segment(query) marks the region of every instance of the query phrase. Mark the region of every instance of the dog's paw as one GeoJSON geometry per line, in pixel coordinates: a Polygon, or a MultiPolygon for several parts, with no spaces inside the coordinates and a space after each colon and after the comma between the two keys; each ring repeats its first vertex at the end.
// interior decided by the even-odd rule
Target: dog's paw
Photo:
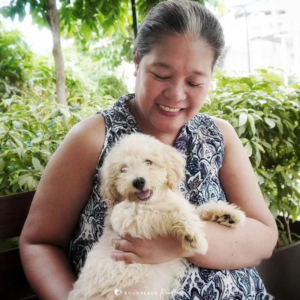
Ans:
{"type": "Polygon", "coordinates": [[[215,222],[217,222],[219,224],[229,227],[234,227],[243,223],[244,221],[242,220],[246,217],[245,216],[241,211],[235,211],[237,212],[232,212],[227,214],[215,215],[215,222]]]}
{"type": "Polygon", "coordinates": [[[183,235],[182,246],[187,250],[191,250],[197,253],[204,254],[202,255],[206,254],[208,248],[208,244],[204,236],[200,234],[189,232],[190,233],[186,233],[183,235]]]}
{"type": "Polygon", "coordinates": [[[243,225],[246,219],[245,213],[239,209],[236,205],[230,204],[223,202],[219,202],[217,203],[208,203],[204,204],[197,208],[196,212],[202,220],[208,221],[212,221],[225,226],[230,227],[234,227],[239,225],[243,225]]]}

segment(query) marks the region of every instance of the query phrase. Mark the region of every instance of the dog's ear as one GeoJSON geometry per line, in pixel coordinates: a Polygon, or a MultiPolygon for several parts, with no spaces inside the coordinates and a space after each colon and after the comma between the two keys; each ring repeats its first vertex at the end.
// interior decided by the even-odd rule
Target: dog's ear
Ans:
{"type": "Polygon", "coordinates": [[[170,146],[165,146],[163,153],[165,160],[167,171],[167,183],[170,189],[174,191],[176,191],[178,188],[179,183],[184,177],[185,158],[184,155],[174,148],[170,146]]]}
{"type": "Polygon", "coordinates": [[[116,167],[112,165],[108,166],[105,162],[103,166],[100,170],[100,176],[101,180],[100,193],[103,199],[108,200],[112,206],[120,201],[120,196],[118,192],[114,183],[115,181],[115,171],[116,167]]]}

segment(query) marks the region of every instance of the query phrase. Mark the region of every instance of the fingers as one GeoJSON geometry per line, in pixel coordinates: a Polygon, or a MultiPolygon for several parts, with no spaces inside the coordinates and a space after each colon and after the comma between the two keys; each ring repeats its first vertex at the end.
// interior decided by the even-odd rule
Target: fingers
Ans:
{"type": "Polygon", "coordinates": [[[117,250],[112,253],[112,258],[116,261],[123,261],[129,264],[135,263],[139,263],[141,260],[139,256],[132,252],[134,247],[133,246],[133,245],[129,240],[125,239],[115,239],[111,241],[113,245],[115,250],[117,250]]]}
{"type": "Polygon", "coordinates": [[[135,254],[131,252],[113,252],[112,254],[112,258],[116,261],[124,261],[124,262],[129,264],[136,263],[140,263],[140,258],[135,254]]]}
{"type": "Polygon", "coordinates": [[[118,250],[124,252],[132,252],[133,248],[132,243],[130,241],[123,239],[116,239],[112,240],[112,245],[113,245],[115,250],[118,250]]]}

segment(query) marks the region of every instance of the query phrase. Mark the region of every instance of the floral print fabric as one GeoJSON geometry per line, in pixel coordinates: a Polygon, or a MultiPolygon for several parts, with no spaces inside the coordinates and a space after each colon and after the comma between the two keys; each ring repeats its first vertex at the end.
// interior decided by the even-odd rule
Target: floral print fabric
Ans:
{"type": "MultiPolygon", "coordinates": [[[[220,185],[218,174],[224,158],[224,142],[222,134],[209,116],[199,113],[194,118],[184,125],[175,143],[174,147],[186,155],[186,179],[180,183],[180,190],[191,203],[198,206],[208,201],[226,201],[226,197],[220,185]]],[[[98,241],[103,232],[107,208],[106,202],[102,200],[99,191],[100,182],[99,171],[107,154],[111,148],[123,135],[141,132],[128,107],[128,101],[133,98],[135,94],[128,94],[119,99],[112,108],[102,112],[106,125],[106,136],[104,146],[97,165],[94,180],[94,187],[87,203],[80,216],[78,227],[70,245],[70,260],[77,275],[84,264],[87,254],[91,249],[94,243],[98,241]]],[[[255,268],[248,268],[236,270],[214,270],[202,268],[191,263],[186,276],[182,282],[182,287],[172,296],[174,300],[227,300],[248,299],[263,300],[274,299],[266,291],[264,285],[255,268]]]]}

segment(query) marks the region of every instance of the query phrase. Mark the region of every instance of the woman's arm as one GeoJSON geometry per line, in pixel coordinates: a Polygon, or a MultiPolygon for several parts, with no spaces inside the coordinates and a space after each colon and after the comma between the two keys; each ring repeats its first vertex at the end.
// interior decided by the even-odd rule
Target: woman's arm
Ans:
{"type": "Polygon", "coordinates": [[[20,238],[20,250],[23,266],[27,277],[32,287],[40,299],[66,300],[75,280],[68,259],[68,249],[71,237],[78,221],[79,216],[91,192],[95,170],[105,137],[105,124],[102,115],[96,115],[74,126],[68,134],[49,162],[44,172],[36,193],[27,219],[20,238]]]}
{"type": "Polygon", "coordinates": [[[264,200],[256,179],[253,169],[245,151],[233,127],[227,122],[221,119],[213,118],[216,124],[224,136],[225,144],[225,158],[219,176],[221,185],[229,202],[238,205],[246,214],[247,219],[243,227],[233,228],[228,228],[212,222],[207,222],[205,229],[209,247],[207,254],[205,256],[197,255],[190,258],[190,261],[197,265],[208,268],[217,269],[233,269],[257,266],[262,260],[270,257],[276,244],[278,235],[276,223],[264,200]]]}

